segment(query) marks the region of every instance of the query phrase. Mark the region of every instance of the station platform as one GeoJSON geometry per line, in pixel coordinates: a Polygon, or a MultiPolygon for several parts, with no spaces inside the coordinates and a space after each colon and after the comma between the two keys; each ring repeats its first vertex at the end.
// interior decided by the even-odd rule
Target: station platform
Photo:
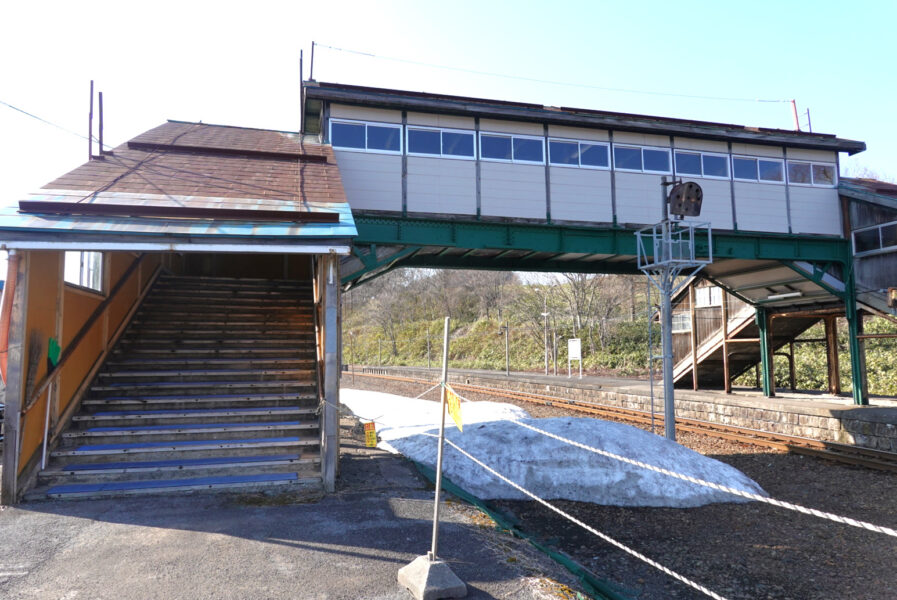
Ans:
{"type": "MultiPolygon", "coordinates": [[[[850,396],[837,396],[815,391],[793,392],[777,389],[775,397],[765,397],[758,389],[734,388],[731,395],[719,390],[675,390],[675,416],[741,427],[893,452],[897,452],[897,398],[872,396],[868,406],[854,405],[850,396]]],[[[586,376],[547,375],[514,371],[507,377],[503,371],[449,369],[449,381],[562,397],[568,399],[648,412],[652,410],[651,383],[645,379],[586,376]]],[[[437,380],[440,370],[414,367],[351,366],[343,375],[344,381],[354,371],[437,380]]],[[[662,415],[664,410],[662,382],[654,381],[653,411],[662,415]]]]}

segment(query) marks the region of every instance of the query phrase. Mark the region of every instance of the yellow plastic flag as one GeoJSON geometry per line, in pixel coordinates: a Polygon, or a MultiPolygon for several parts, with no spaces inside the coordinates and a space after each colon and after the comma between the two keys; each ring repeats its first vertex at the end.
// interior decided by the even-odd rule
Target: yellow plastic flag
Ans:
{"type": "Polygon", "coordinates": [[[446,402],[449,413],[458,429],[463,432],[461,409],[461,399],[450,386],[446,384],[446,402]]]}
{"type": "Polygon", "coordinates": [[[375,423],[371,422],[369,423],[365,423],[364,426],[365,437],[366,447],[377,447],[377,435],[376,430],[375,423]]]}

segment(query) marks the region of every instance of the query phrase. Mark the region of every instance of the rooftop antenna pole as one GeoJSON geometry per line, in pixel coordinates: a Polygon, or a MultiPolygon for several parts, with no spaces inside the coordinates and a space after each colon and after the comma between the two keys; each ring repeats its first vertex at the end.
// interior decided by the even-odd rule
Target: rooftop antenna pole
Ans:
{"type": "Polygon", "coordinates": [[[93,157],[92,144],[93,146],[93,128],[92,130],[94,99],[94,82],[92,79],[90,82],[90,91],[89,114],[89,136],[88,134],[89,151],[88,160],[91,160],[93,157]]]}
{"type": "Polygon", "coordinates": [[[312,41],[311,49],[311,53],[310,72],[309,79],[310,81],[314,81],[313,71],[314,65],[314,59],[315,43],[316,42],[312,41]]]}
{"type": "Polygon", "coordinates": [[[99,149],[99,154],[102,156],[104,152],[103,135],[103,92],[99,92],[98,95],[99,123],[98,122],[99,129],[98,133],[99,133],[98,141],[99,149]]]}
{"type": "Polygon", "coordinates": [[[790,102],[792,106],[794,125],[796,131],[800,131],[800,125],[798,113],[796,105],[796,100],[792,99],[790,102]]]}
{"type": "Polygon", "coordinates": [[[300,137],[304,132],[303,128],[304,114],[304,79],[303,56],[303,50],[300,49],[300,104],[299,127],[300,137]]]}
{"type": "Polygon", "coordinates": [[[808,129],[811,134],[812,132],[812,126],[809,107],[806,112],[806,114],[808,122],[808,129]]]}

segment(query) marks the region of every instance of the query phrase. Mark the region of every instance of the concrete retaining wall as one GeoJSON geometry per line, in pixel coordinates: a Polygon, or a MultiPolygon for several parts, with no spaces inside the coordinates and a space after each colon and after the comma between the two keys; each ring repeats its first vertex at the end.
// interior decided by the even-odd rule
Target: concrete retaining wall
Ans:
{"type": "MultiPolygon", "coordinates": [[[[676,390],[676,417],[735,426],[895,452],[897,447],[897,406],[845,406],[835,403],[808,399],[794,400],[756,396],[727,395],[721,392],[676,390]]],[[[548,383],[544,377],[513,375],[510,379],[500,375],[456,371],[449,374],[449,381],[553,396],[608,406],[645,411],[651,411],[649,387],[646,382],[633,381],[631,385],[608,385],[552,378],[548,383]]],[[[362,372],[419,378],[436,379],[437,371],[409,367],[362,367],[362,372]]],[[[659,384],[655,386],[655,412],[663,414],[662,392],[659,384]]]]}

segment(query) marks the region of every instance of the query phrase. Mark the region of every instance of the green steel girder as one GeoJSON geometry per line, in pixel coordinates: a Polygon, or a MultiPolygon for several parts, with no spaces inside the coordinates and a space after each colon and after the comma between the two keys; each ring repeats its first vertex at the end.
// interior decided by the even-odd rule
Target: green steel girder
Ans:
{"type": "Polygon", "coordinates": [[[357,241],[353,242],[352,254],[361,261],[364,267],[360,270],[341,276],[340,280],[342,285],[350,284],[378,270],[386,271],[395,263],[419,250],[418,246],[405,247],[396,252],[383,257],[377,257],[377,244],[362,244],[357,241]],[[368,252],[364,253],[359,250],[362,245],[368,245],[368,252]]]}
{"type": "Polygon", "coordinates": [[[506,271],[563,272],[597,273],[604,274],[640,274],[635,261],[610,263],[602,261],[590,261],[533,260],[522,263],[520,258],[508,258],[463,256],[413,255],[400,261],[396,266],[405,267],[459,269],[493,270],[506,271]]]}
{"type": "MultiPolygon", "coordinates": [[[[636,238],[632,229],[538,224],[503,223],[425,219],[355,214],[355,221],[358,231],[357,244],[378,244],[451,247],[470,249],[525,250],[563,254],[567,253],[637,255],[636,238]]],[[[713,234],[713,259],[733,259],[826,262],[839,262],[846,265],[850,259],[850,249],[846,240],[838,238],[762,233],[731,232],[713,234]]],[[[698,255],[707,255],[706,241],[697,245],[698,255]]]]}
{"type": "Polygon", "coordinates": [[[783,261],[783,264],[798,274],[805,279],[811,281],[839,299],[844,300],[848,294],[847,292],[849,288],[845,285],[845,290],[840,291],[825,283],[824,278],[831,266],[831,262],[825,262],[820,265],[814,262],[812,264],[814,273],[810,274],[805,270],[796,265],[791,261],[783,261]]]}

